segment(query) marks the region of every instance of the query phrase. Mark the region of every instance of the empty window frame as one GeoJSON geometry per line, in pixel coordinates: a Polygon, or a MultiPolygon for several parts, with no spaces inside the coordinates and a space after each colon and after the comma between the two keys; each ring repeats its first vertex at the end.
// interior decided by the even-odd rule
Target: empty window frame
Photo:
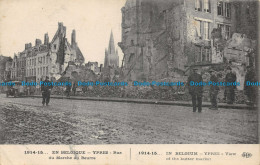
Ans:
{"type": "Polygon", "coordinates": [[[231,14],[231,4],[229,3],[225,3],[225,17],[230,18],[231,14]]]}
{"type": "Polygon", "coordinates": [[[209,22],[204,22],[204,38],[205,40],[209,40],[209,36],[210,24],[209,22]]]}
{"type": "Polygon", "coordinates": [[[131,40],[131,46],[134,46],[134,40],[131,40]]]}
{"type": "Polygon", "coordinates": [[[202,11],[202,0],[195,0],[195,10],[198,11],[202,11]]]}
{"type": "Polygon", "coordinates": [[[205,47],[204,51],[205,49],[205,61],[210,62],[211,60],[211,49],[206,47],[205,47]]]}
{"type": "Polygon", "coordinates": [[[201,46],[197,46],[196,44],[195,49],[195,61],[196,63],[201,62],[202,52],[202,47],[201,46]]]}
{"type": "Polygon", "coordinates": [[[229,39],[231,34],[230,27],[229,25],[225,25],[225,39],[229,39]]]}
{"type": "Polygon", "coordinates": [[[202,34],[202,21],[198,20],[195,20],[196,36],[197,37],[201,38],[202,34]]]}
{"type": "Polygon", "coordinates": [[[224,6],[223,1],[219,1],[217,4],[217,14],[223,16],[223,10],[224,6]]]}
{"type": "Polygon", "coordinates": [[[204,12],[210,13],[211,12],[210,7],[210,0],[204,0],[204,12]]]}

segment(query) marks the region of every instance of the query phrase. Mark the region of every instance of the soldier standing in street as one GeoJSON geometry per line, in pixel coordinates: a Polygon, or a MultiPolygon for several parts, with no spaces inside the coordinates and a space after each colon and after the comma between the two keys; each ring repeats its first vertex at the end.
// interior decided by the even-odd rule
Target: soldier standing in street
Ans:
{"type": "Polygon", "coordinates": [[[44,82],[43,82],[41,86],[42,98],[43,98],[42,101],[43,107],[46,102],[46,106],[48,106],[50,99],[51,90],[53,86],[49,83],[52,83],[49,81],[49,77],[47,75],[46,78],[44,82]]]}
{"type": "Polygon", "coordinates": [[[257,80],[255,71],[253,67],[248,65],[247,70],[245,77],[244,88],[244,92],[248,99],[248,101],[246,103],[251,106],[254,106],[256,104],[257,96],[258,96],[257,93],[258,90],[256,86],[248,85],[247,84],[248,81],[252,83],[252,82],[256,82],[257,80]]]}
{"type": "MultiPolygon", "coordinates": [[[[232,85],[228,86],[225,86],[225,93],[227,101],[227,104],[233,104],[235,100],[235,92],[236,86],[232,85]]],[[[228,67],[227,69],[227,73],[225,78],[225,82],[228,83],[232,83],[236,82],[236,76],[232,71],[231,67],[228,67]]]]}
{"type": "MultiPolygon", "coordinates": [[[[210,109],[215,110],[219,109],[218,108],[217,103],[217,96],[219,91],[219,87],[217,86],[211,85],[210,88],[209,92],[210,96],[211,105],[210,109]]],[[[213,82],[218,82],[218,77],[217,79],[216,71],[212,69],[209,71],[211,74],[210,81],[213,82]]]]}
{"type": "Polygon", "coordinates": [[[196,112],[197,106],[198,108],[198,112],[201,112],[202,110],[202,102],[203,86],[201,85],[192,85],[192,83],[198,83],[203,82],[202,76],[199,74],[197,72],[198,69],[194,68],[193,67],[192,72],[188,78],[187,85],[188,83],[188,88],[189,92],[192,97],[192,100],[193,112],[196,112]]]}
{"type": "MultiPolygon", "coordinates": [[[[74,97],[75,95],[76,97],[76,87],[77,89],[76,84],[74,81],[72,89],[74,97]]],[[[85,87],[84,88],[85,90],[85,87]]]]}
{"type": "MultiPolygon", "coordinates": [[[[70,97],[71,88],[71,84],[67,84],[66,86],[66,90],[65,90],[67,98],[68,97],[70,97]]],[[[70,80],[71,79],[68,79],[68,83],[70,80]]]]}

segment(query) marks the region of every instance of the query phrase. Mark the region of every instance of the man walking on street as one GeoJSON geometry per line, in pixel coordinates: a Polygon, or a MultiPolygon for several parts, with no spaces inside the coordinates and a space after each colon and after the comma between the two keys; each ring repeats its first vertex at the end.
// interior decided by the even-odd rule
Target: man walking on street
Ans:
{"type": "Polygon", "coordinates": [[[248,66],[247,69],[246,76],[245,74],[244,90],[245,95],[247,96],[247,100],[246,104],[251,105],[249,106],[254,106],[257,102],[256,103],[258,94],[258,90],[257,86],[253,86],[249,83],[248,85],[247,82],[251,82],[252,83],[257,82],[257,79],[254,67],[252,66],[248,66]]]}
{"type": "MultiPolygon", "coordinates": [[[[213,86],[215,85],[211,84],[209,92],[210,96],[211,105],[210,109],[215,110],[219,109],[218,108],[217,103],[217,96],[219,91],[219,87],[217,86],[213,86]]],[[[209,71],[211,75],[210,80],[213,84],[214,82],[217,83],[218,81],[218,77],[217,79],[216,71],[212,69],[209,71]]]]}
{"type": "Polygon", "coordinates": [[[203,80],[201,75],[197,73],[197,70],[199,69],[193,68],[191,73],[189,77],[187,83],[189,92],[192,97],[192,100],[193,112],[196,112],[197,106],[198,108],[198,112],[201,112],[202,110],[202,100],[203,88],[202,84],[203,80]],[[200,83],[201,83],[201,85],[197,84],[200,83]],[[196,103],[197,101],[197,105],[196,103]]]}
{"type": "MultiPolygon", "coordinates": [[[[227,100],[227,104],[233,104],[235,100],[235,92],[236,86],[232,85],[228,86],[225,86],[225,95],[227,100]]],[[[232,71],[231,67],[228,67],[227,69],[227,73],[225,78],[225,82],[228,83],[232,83],[236,82],[236,76],[232,71]]]]}
{"type": "Polygon", "coordinates": [[[51,90],[53,86],[52,87],[50,80],[49,82],[49,78],[47,75],[46,78],[44,82],[43,82],[41,86],[42,98],[43,98],[42,101],[43,107],[45,103],[47,107],[48,106],[50,99],[51,90]]]}

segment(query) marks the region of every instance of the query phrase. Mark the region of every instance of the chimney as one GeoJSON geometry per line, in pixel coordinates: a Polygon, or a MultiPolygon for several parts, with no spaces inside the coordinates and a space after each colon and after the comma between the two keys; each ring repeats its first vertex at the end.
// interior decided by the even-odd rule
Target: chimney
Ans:
{"type": "Polygon", "coordinates": [[[39,39],[36,39],[35,42],[35,46],[41,45],[42,43],[43,42],[39,39]]]}
{"type": "Polygon", "coordinates": [[[103,64],[100,64],[100,72],[102,72],[103,66],[103,64]]]}
{"type": "Polygon", "coordinates": [[[49,41],[49,38],[48,33],[45,33],[44,38],[44,45],[48,45],[49,41]]]}
{"type": "Polygon", "coordinates": [[[71,36],[71,44],[73,48],[76,44],[76,33],[74,29],[73,30],[71,36]]]}
{"type": "Polygon", "coordinates": [[[58,29],[61,29],[63,25],[63,23],[62,22],[58,22],[58,29]]]}
{"type": "Polygon", "coordinates": [[[28,48],[28,44],[25,44],[25,50],[29,49],[28,48]]]}

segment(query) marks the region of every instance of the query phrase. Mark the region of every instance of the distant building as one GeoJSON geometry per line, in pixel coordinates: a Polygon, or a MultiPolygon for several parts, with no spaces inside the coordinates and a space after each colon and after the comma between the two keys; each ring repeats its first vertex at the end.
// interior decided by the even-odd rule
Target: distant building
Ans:
{"type": "Polygon", "coordinates": [[[18,55],[15,54],[12,64],[11,77],[12,80],[18,80],[23,81],[21,80],[32,81],[40,81],[43,77],[47,76],[52,77],[57,79],[61,77],[61,75],[65,70],[69,63],[69,62],[73,62],[78,65],[82,65],[85,59],[78,46],[76,40],[76,33],[73,29],[71,36],[71,40],[72,44],[69,43],[66,37],[66,28],[62,23],[58,23],[58,29],[50,43],[49,41],[49,37],[47,32],[44,36],[44,43],[39,39],[35,39],[35,47],[30,43],[25,44],[25,48],[23,52],[18,53],[18,55]]]}
{"type": "Polygon", "coordinates": [[[25,80],[26,72],[26,54],[24,53],[18,53],[18,55],[16,54],[14,54],[13,61],[12,60],[11,76],[11,80],[16,80],[21,81],[25,80]]]}
{"type": "Polygon", "coordinates": [[[114,40],[112,31],[111,31],[109,43],[109,45],[107,49],[105,49],[105,54],[104,67],[107,68],[110,66],[110,67],[114,67],[115,68],[119,66],[119,59],[118,52],[119,51],[115,50],[114,40]]]}
{"type": "Polygon", "coordinates": [[[11,57],[7,57],[2,55],[0,55],[0,82],[8,80],[7,79],[8,76],[10,79],[10,73],[11,73],[9,69],[8,71],[10,72],[7,72],[6,68],[9,68],[10,64],[11,60],[12,61],[11,57]]]}
{"type": "Polygon", "coordinates": [[[100,68],[98,66],[98,62],[89,62],[85,64],[86,68],[92,70],[95,74],[99,74],[100,72],[100,68]]]}
{"type": "Polygon", "coordinates": [[[6,81],[10,81],[11,79],[12,64],[13,59],[10,57],[9,58],[6,62],[5,64],[4,79],[6,81]]]}

